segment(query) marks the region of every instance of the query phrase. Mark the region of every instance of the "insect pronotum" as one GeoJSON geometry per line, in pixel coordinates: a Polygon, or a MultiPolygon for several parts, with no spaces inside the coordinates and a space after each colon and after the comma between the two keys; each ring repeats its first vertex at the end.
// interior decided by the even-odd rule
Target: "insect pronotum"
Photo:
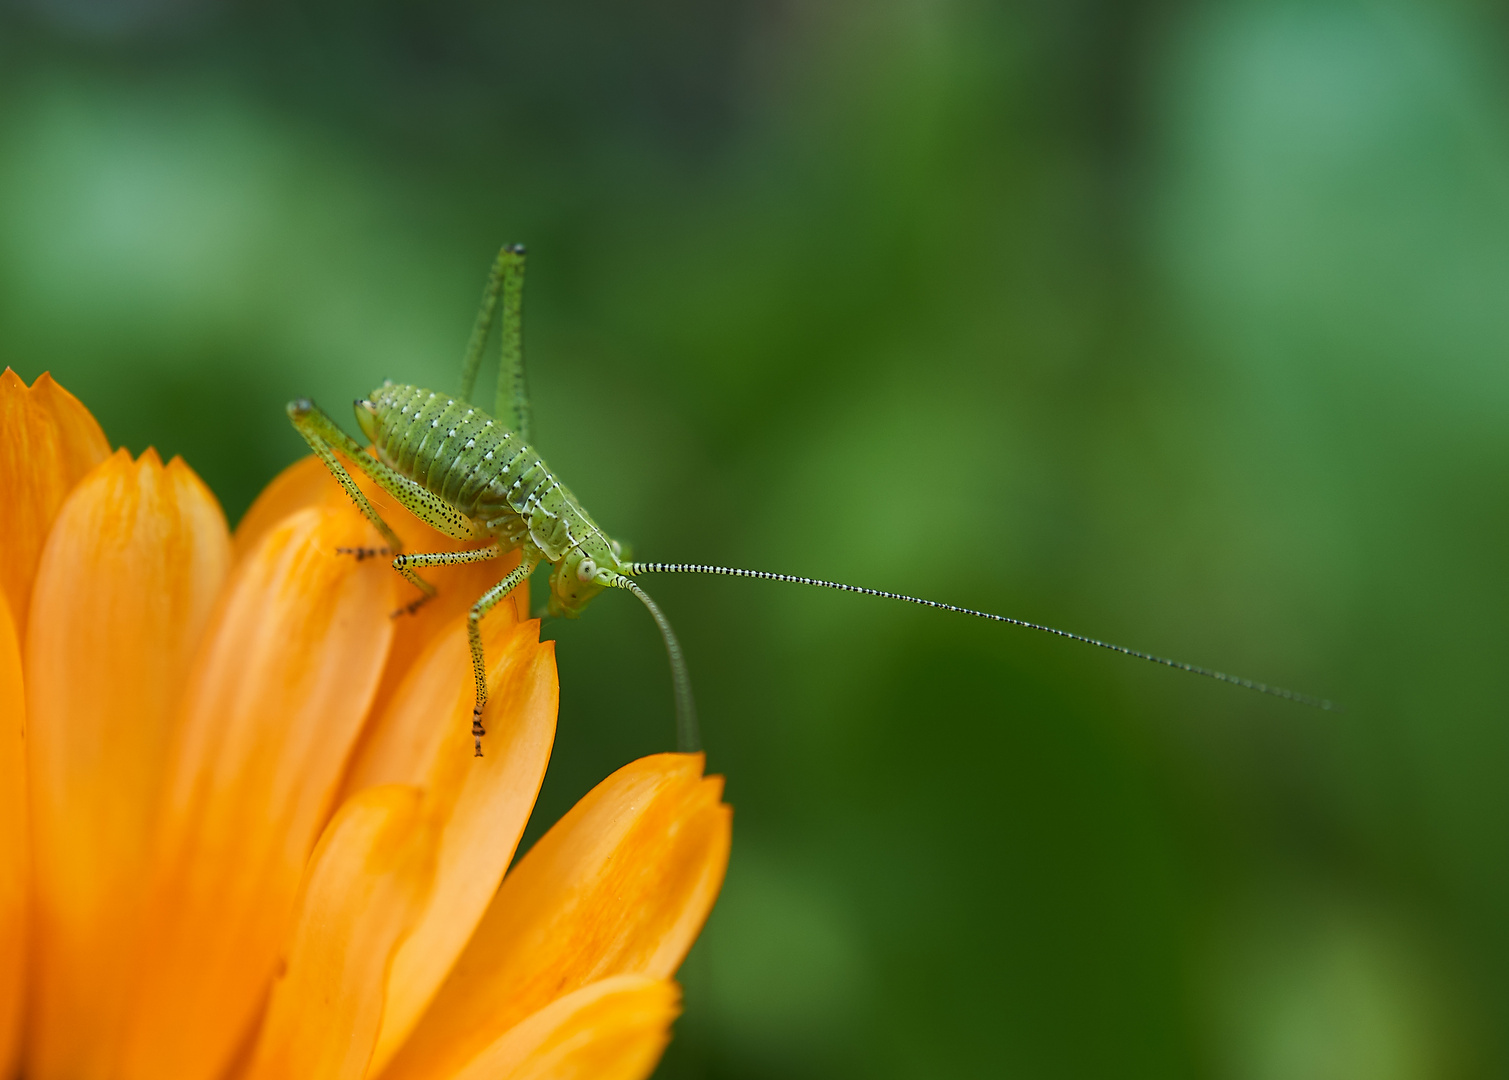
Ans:
{"type": "Polygon", "coordinates": [[[1028,621],[897,593],[806,577],[702,564],[625,561],[620,544],[608,537],[529,443],[530,409],[523,366],[521,306],[525,261],[523,245],[505,245],[493,264],[463,362],[458,396],[388,381],[354,403],[357,422],[375,450],[375,458],[308,399],[293,400],[287,407],[291,422],[387,543],[379,549],[341,549],[356,556],[393,555],[392,567],[419,590],[419,597],[393,614],[412,613],[436,591],[417,571],[430,567],[490,560],[520,549],[521,563],[473,603],[467,619],[475,688],[472,731],[476,756],[482,756],[483,714],[487,693],[480,621],[541,563],[551,564],[549,614],[575,618],[602,589],[617,588],[633,593],[649,610],[664,638],[674,682],[678,749],[698,750],[700,741],[689,677],[680,646],[667,618],[634,578],[648,573],[698,573],[748,577],[831,588],[957,612],[1043,632],[1322,709],[1336,709],[1330,701],[1028,621]],[[337,458],[337,451],[418,517],[457,540],[492,539],[485,548],[409,554],[337,458]],[[491,416],[470,403],[484,347],[502,301],[500,368],[495,409],[491,416]]]}

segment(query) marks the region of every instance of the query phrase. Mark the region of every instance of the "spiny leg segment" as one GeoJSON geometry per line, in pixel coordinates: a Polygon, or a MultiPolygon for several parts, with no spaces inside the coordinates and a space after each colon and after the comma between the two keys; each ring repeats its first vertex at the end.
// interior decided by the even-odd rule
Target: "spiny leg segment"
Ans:
{"type": "Polygon", "coordinates": [[[536,560],[527,558],[479,598],[469,611],[467,628],[475,683],[475,700],[472,725],[474,740],[474,756],[482,757],[480,739],[486,733],[481,721],[482,714],[488,698],[485,660],[480,631],[480,623],[487,613],[528,577],[537,564],[536,560]]]}
{"type": "MultiPolygon", "coordinates": [[[[478,534],[473,523],[453,507],[414,481],[400,474],[369,454],[322,410],[306,399],[300,399],[287,406],[290,419],[314,452],[387,542],[388,553],[401,554],[403,543],[377,512],[335,454],[336,449],[412,513],[446,534],[461,540],[477,538],[478,534]]],[[[395,558],[394,568],[421,592],[422,596],[393,614],[412,613],[435,594],[434,587],[395,558]]],[[[344,550],[360,559],[378,554],[378,549],[353,548],[344,550]]]]}
{"type": "Polygon", "coordinates": [[[508,429],[514,432],[526,443],[532,443],[530,402],[528,397],[522,346],[522,297],[525,269],[525,248],[521,243],[505,247],[499,259],[505,259],[502,289],[502,320],[500,328],[500,365],[495,398],[495,417],[508,429]]]}
{"type": "Polygon", "coordinates": [[[493,263],[463,361],[460,383],[460,399],[474,404],[475,385],[485,344],[496,316],[500,297],[502,302],[500,361],[493,417],[506,429],[515,433],[526,443],[531,442],[531,411],[527,388],[522,347],[522,294],[524,283],[526,249],[521,243],[503,246],[493,263]]]}
{"type": "MultiPolygon", "coordinates": [[[[346,450],[346,443],[356,447],[356,459],[367,457],[355,443],[325,414],[305,398],[289,403],[287,410],[293,425],[362,513],[384,538],[389,552],[401,552],[402,544],[397,535],[382,518],[338,459],[331,443],[346,450]],[[333,432],[338,438],[332,440],[329,435],[333,432]]],[[[348,550],[359,558],[365,558],[369,549],[361,548],[348,550]]],[[[422,585],[429,594],[433,593],[432,587],[422,585]]],[[[370,549],[373,555],[380,549],[370,549]]]]}
{"type": "MultiPolygon", "coordinates": [[[[373,506],[335,455],[331,444],[333,440],[360,467],[369,457],[331,419],[309,401],[301,399],[290,404],[288,412],[296,428],[364,515],[387,541],[386,548],[338,548],[336,553],[353,555],[358,561],[377,555],[401,552],[402,542],[373,506]],[[337,438],[330,439],[332,431],[337,438]]],[[[411,571],[399,568],[396,558],[394,567],[421,592],[420,597],[390,614],[395,616],[406,613],[411,614],[435,595],[435,587],[411,571]]]]}
{"type": "MultiPolygon", "coordinates": [[[[393,569],[411,581],[420,581],[413,568],[458,565],[486,561],[499,557],[502,553],[501,545],[496,541],[482,548],[448,552],[399,554],[391,561],[393,569]]],[[[410,613],[423,603],[424,597],[401,610],[410,613]]]]}
{"type": "Polygon", "coordinates": [[[496,258],[485,285],[482,298],[464,356],[461,373],[459,399],[473,404],[475,384],[487,338],[492,326],[508,260],[509,246],[505,245],[496,258]]]}

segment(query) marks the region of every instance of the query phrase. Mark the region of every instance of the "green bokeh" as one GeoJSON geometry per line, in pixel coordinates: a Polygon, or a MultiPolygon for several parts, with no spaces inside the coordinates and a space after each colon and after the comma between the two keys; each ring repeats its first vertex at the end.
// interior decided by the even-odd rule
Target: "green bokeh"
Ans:
{"type": "MultiPolygon", "coordinates": [[[[1323,714],[1020,631],[854,597],[751,582],[668,577],[653,590],[686,643],[710,755],[736,809],[734,857],[722,901],[682,974],[688,1002],[664,1077],[1226,1077],[1253,1080],[1501,1076],[1509,1071],[1509,707],[1509,20],[1493,5],[1465,3],[988,3],[963,0],[434,2],[19,0],[0,9],[0,359],[29,379],[48,368],[94,410],[114,443],[184,454],[236,518],[275,471],[303,452],[282,405],[303,394],[337,407],[387,377],[451,389],[488,260],[504,239],[531,245],[527,330],[537,442],[602,524],[646,558],[693,559],[838,578],[1014,614],[1337,698],[1348,711],[1323,714]]],[[[628,596],[605,595],[581,622],[546,626],[560,640],[561,732],[531,837],[618,764],[672,743],[670,683],[655,628],[628,596]]]]}

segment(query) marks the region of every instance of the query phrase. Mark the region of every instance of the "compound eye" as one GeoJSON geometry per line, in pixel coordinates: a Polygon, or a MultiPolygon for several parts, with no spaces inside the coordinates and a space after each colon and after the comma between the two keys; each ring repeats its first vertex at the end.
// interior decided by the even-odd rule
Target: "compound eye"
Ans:
{"type": "Polygon", "coordinates": [[[580,563],[577,570],[577,575],[580,581],[587,582],[591,580],[597,571],[597,567],[594,561],[590,558],[584,558],[580,563]]]}

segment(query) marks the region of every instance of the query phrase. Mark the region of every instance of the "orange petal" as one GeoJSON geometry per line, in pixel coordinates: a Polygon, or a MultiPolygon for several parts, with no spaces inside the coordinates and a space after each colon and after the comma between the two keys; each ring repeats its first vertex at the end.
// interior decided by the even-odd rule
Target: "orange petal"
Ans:
{"type": "Polygon", "coordinates": [[[263,490],[242,517],[235,530],[233,544],[235,557],[238,562],[255,549],[268,532],[285,518],[301,510],[320,505],[339,505],[332,497],[344,495],[318,457],[308,455],[284,469],[263,490]]]}
{"type": "Polygon", "coordinates": [[[450,1075],[449,1080],[488,1080],[506,1076],[509,1080],[642,1080],[651,1074],[670,1039],[670,1025],[680,1012],[680,994],[675,982],[641,975],[621,975],[593,983],[561,998],[522,1021],[456,1073],[450,1075]]]}
{"type": "MultiPolygon", "coordinates": [[[[414,615],[401,618],[377,700],[389,700],[426,644],[518,564],[519,553],[513,552],[489,562],[426,569],[422,575],[436,586],[438,595],[414,615]]],[[[313,505],[351,507],[350,500],[319,459],[311,455],[289,466],[272,481],[249,509],[236,530],[235,547],[238,559],[254,547],[258,539],[287,515],[313,505]]],[[[411,552],[445,551],[484,546],[486,542],[462,543],[441,533],[407,511],[366,476],[348,465],[348,471],[411,552]]],[[[528,618],[529,592],[526,584],[512,594],[513,604],[494,608],[496,619],[512,614],[516,622],[528,618]]],[[[381,542],[374,530],[363,543],[373,547],[381,542]]],[[[405,584],[399,586],[405,598],[413,590],[405,584]]]]}
{"type": "Polygon", "coordinates": [[[276,981],[247,1080],[359,1080],[365,1074],[384,1010],[384,988],[396,945],[412,924],[429,888],[435,866],[435,832],[426,825],[420,789],[401,784],[369,789],[346,803],[328,826],[310,861],[301,892],[284,974],[276,981]]]}
{"type": "Polygon", "coordinates": [[[517,1023],[564,994],[615,974],[641,974],[667,979],[680,964],[715,900],[727,864],[732,812],[721,800],[722,778],[702,778],[703,755],[663,754],[644,758],[620,769],[587,795],[533,847],[506,879],[444,986],[384,1076],[396,1080],[451,1076],[517,1023]]]}
{"type": "Polygon", "coordinates": [[[144,884],[179,699],[230,559],[229,539],[219,504],[179,458],[164,467],[151,449],[135,462],[121,450],[77,486],[58,514],[38,567],[25,655],[34,872],[34,969],[27,1075],[42,1080],[101,1076],[111,1071],[127,999],[133,993],[146,894],[144,884]],[[87,1016],[89,1037],[80,1039],[78,1024],[87,1016]]]}
{"type": "Polygon", "coordinates": [[[25,705],[19,642],[4,594],[0,592],[0,1076],[11,1076],[17,1073],[26,957],[26,903],[29,874],[25,756],[25,705]]]}
{"type": "Polygon", "coordinates": [[[370,736],[347,781],[348,792],[383,783],[414,783],[426,788],[441,837],[436,884],[418,924],[394,960],[381,1039],[374,1057],[374,1072],[391,1057],[440,986],[496,892],[526,824],[548,762],[554,734],[558,697],[553,642],[538,642],[538,623],[488,618],[482,625],[490,694],[485,716],[484,758],[474,758],[470,729],[473,683],[464,617],[456,620],[417,661],[370,736]]]}
{"type": "Polygon", "coordinates": [[[304,866],[328,814],[355,737],[369,708],[392,635],[392,576],[385,567],[335,554],[335,548],[359,542],[366,526],[351,509],[310,508],[283,520],[237,568],[210,628],[185,692],[182,729],[165,782],[161,841],[155,875],[156,923],[149,938],[153,961],[142,975],[119,1076],[194,1079],[218,1074],[255,1018],[285,943],[304,866]]]}
{"type": "Polygon", "coordinates": [[[7,598],[20,636],[24,637],[33,580],[44,543],[64,499],[83,476],[107,457],[110,450],[100,427],[85,407],[45,373],[37,378],[30,389],[8,366],[0,376],[0,505],[5,509],[0,529],[0,590],[7,598]]]}

